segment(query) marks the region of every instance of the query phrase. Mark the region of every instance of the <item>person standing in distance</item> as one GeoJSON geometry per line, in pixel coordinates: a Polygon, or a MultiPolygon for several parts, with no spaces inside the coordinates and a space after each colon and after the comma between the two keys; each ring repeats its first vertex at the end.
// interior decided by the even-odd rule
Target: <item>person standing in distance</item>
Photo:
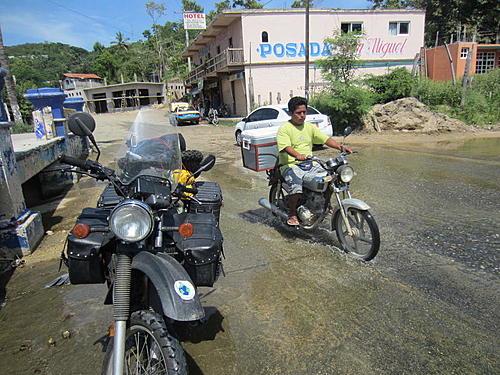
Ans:
{"type": "Polygon", "coordinates": [[[289,217],[286,223],[291,226],[299,226],[296,209],[298,201],[302,193],[302,177],[313,168],[312,162],[306,161],[308,156],[312,155],[313,144],[324,144],[331,148],[341,151],[353,152],[350,148],[338,144],[334,139],[327,136],[312,124],[305,121],[307,113],[307,99],[300,97],[292,97],[288,103],[288,107],[291,114],[291,119],[287,122],[280,126],[277,135],[277,142],[279,154],[279,164],[282,165],[281,171],[286,183],[290,188],[289,193],[289,217]]]}

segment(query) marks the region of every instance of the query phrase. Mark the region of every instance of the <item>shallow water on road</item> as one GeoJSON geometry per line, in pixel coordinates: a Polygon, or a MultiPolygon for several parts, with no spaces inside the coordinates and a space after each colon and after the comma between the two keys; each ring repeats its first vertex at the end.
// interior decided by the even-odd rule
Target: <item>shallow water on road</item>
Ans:
{"type": "MultiPolygon", "coordinates": [[[[256,173],[242,168],[238,148],[219,149],[217,166],[204,177],[222,184],[224,199],[221,220],[226,258],[225,275],[213,288],[200,288],[208,319],[201,326],[178,326],[192,374],[454,374],[491,374],[500,372],[498,328],[499,312],[500,176],[500,139],[472,140],[460,145],[440,144],[422,149],[415,147],[398,148],[352,145],[361,152],[349,157],[357,174],[352,184],[353,196],[367,201],[379,225],[382,241],[380,253],[373,264],[365,264],[351,258],[338,249],[335,234],[329,232],[327,222],[319,229],[303,233],[285,226],[257,204],[258,198],[267,196],[268,188],[264,173],[256,173]]],[[[102,306],[105,290],[104,286],[69,286],[40,290],[42,285],[55,277],[55,262],[46,262],[30,272],[25,269],[16,274],[9,291],[10,301],[0,312],[0,367],[11,373],[82,374],[98,374],[102,357],[99,344],[93,345],[105,332],[111,318],[109,308],[102,306]],[[66,328],[75,333],[69,340],[60,339],[56,347],[48,347],[46,340],[66,328]],[[30,350],[19,350],[23,344],[30,344],[30,350]]],[[[331,152],[323,149],[318,155],[326,158],[331,152]]]]}

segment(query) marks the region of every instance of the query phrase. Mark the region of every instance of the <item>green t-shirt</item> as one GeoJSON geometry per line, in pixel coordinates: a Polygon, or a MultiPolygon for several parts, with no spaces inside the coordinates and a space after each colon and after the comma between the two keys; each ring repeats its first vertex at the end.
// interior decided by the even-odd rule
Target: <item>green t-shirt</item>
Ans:
{"type": "MultiPolygon", "coordinates": [[[[312,124],[307,122],[300,126],[295,126],[289,121],[280,126],[277,135],[277,142],[279,153],[279,164],[288,166],[299,163],[284,150],[287,146],[291,146],[298,152],[305,155],[312,155],[312,150],[313,144],[323,144],[327,141],[329,137],[323,133],[316,127],[312,124]]],[[[283,167],[282,170],[286,168],[287,167],[283,167]]]]}

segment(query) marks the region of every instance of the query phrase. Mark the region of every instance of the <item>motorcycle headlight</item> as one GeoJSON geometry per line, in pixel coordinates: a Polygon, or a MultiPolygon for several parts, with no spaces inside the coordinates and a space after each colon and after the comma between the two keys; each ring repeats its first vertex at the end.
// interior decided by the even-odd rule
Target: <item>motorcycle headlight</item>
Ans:
{"type": "Polygon", "coordinates": [[[342,181],[346,183],[351,181],[353,179],[354,175],[354,171],[352,167],[345,165],[340,167],[339,166],[338,172],[342,181]]]}
{"type": "Polygon", "coordinates": [[[126,200],[117,205],[110,215],[110,228],[116,236],[122,240],[130,242],[135,242],[140,241],[147,237],[151,232],[153,228],[153,216],[150,207],[142,202],[135,200],[126,200]]]}

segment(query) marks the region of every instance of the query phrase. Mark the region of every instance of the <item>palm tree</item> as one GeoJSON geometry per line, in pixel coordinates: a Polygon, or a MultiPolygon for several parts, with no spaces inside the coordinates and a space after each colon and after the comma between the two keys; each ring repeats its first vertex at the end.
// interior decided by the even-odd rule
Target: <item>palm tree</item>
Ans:
{"type": "Polygon", "coordinates": [[[124,38],[123,34],[121,32],[117,32],[115,41],[112,41],[111,44],[115,44],[118,48],[119,49],[123,49],[127,50],[128,49],[128,45],[126,42],[130,39],[128,38],[124,38]]]}
{"type": "MultiPolygon", "coordinates": [[[[15,122],[22,122],[22,118],[16,94],[15,85],[11,74],[8,72],[5,78],[5,84],[11,109],[13,113],[15,122]]],[[[0,26],[0,66],[8,70],[8,61],[5,53],[2,35],[1,28],[0,26]]]]}

